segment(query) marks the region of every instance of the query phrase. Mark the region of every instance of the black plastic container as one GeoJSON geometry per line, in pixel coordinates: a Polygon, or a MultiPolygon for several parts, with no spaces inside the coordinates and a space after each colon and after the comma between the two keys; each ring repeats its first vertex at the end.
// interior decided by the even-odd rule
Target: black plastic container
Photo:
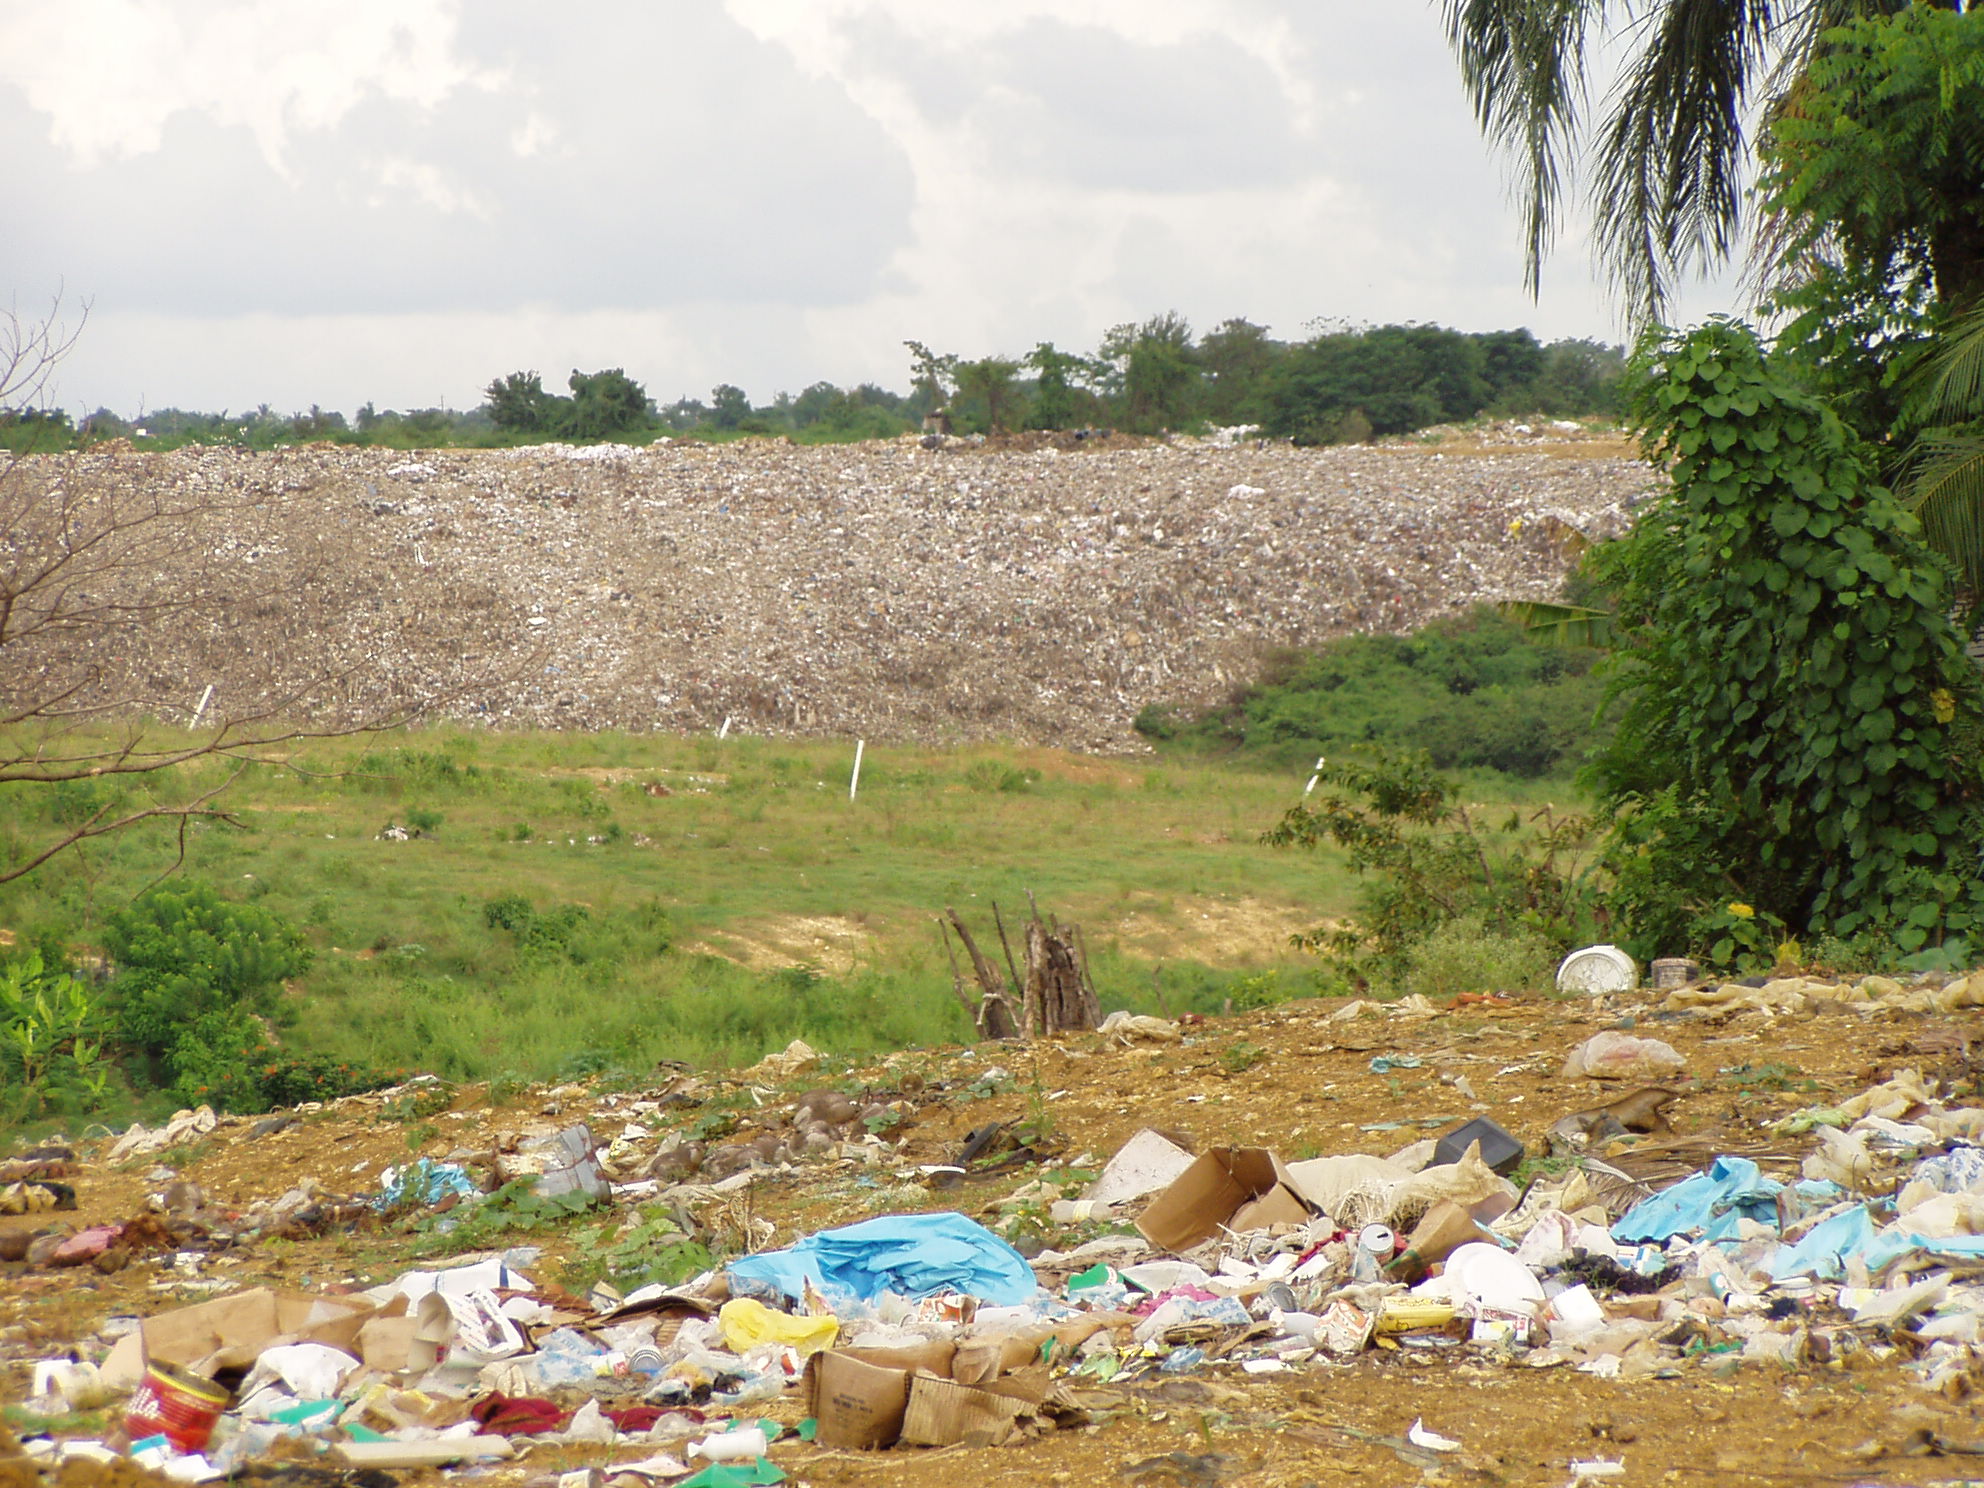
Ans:
{"type": "Polygon", "coordinates": [[[1435,1149],[1433,1163],[1443,1165],[1458,1161],[1476,1141],[1480,1143],[1482,1161],[1496,1173],[1505,1176],[1519,1166],[1525,1155],[1525,1146],[1491,1118],[1481,1117],[1470,1121],[1440,1138],[1435,1149]]]}

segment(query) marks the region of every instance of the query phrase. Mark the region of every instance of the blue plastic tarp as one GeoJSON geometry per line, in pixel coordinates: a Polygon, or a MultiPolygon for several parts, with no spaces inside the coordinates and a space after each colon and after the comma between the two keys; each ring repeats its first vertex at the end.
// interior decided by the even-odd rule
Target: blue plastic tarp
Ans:
{"type": "Polygon", "coordinates": [[[1902,1257],[1919,1253],[1943,1259],[1984,1260],[1984,1236],[1930,1237],[1903,1231],[1890,1230],[1872,1237],[1861,1253],[1870,1275],[1877,1275],[1902,1257]]]}
{"type": "Polygon", "coordinates": [[[465,1168],[458,1164],[442,1162],[423,1157],[398,1169],[388,1169],[382,1175],[382,1191],[373,1206],[383,1210],[411,1202],[424,1207],[433,1207],[449,1196],[480,1199],[483,1192],[465,1168]]]}
{"type": "Polygon", "coordinates": [[[1834,1279],[1843,1275],[1845,1259],[1863,1252],[1876,1235],[1867,1205],[1855,1205],[1816,1224],[1795,1243],[1781,1247],[1771,1262],[1772,1281],[1807,1275],[1822,1279],[1834,1279]]]}
{"type": "Polygon", "coordinates": [[[1783,1185],[1762,1176],[1756,1164],[1746,1158],[1717,1157],[1706,1172],[1698,1173],[1641,1202],[1613,1225],[1610,1234],[1620,1242],[1663,1242],[1676,1235],[1700,1232],[1709,1241],[1733,1238],[1738,1220],[1747,1218],[1774,1225],[1778,1219],[1777,1197],[1783,1185]]]}
{"type": "Polygon", "coordinates": [[[887,1291],[914,1298],[952,1290],[998,1305],[1016,1305],[1033,1296],[1037,1285],[1030,1263],[1002,1238],[958,1213],[942,1212],[878,1218],[808,1236],[788,1249],[739,1259],[727,1268],[731,1278],[764,1284],[787,1296],[799,1297],[808,1281],[824,1293],[846,1292],[865,1302],[887,1291]]]}

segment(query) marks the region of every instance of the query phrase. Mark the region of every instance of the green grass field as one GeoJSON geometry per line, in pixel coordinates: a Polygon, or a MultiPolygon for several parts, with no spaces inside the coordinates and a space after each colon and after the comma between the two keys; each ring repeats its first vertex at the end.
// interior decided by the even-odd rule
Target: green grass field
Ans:
{"type": "MultiPolygon", "coordinates": [[[[273,910],[305,930],[317,956],[286,994],[276,1030],[286,1048],[388,1067],[413,1066],[456,1078],[541,1077],[600,1069],[747,1062],[797,1036],[845,1056],[967,1037],[935,916],[954,904],[996,960],[995,901],[1015,930],[1030,890],[1045,913],[1082,927],[1103,1006],[1176,1013],[1314,992],[1316,963],[1286,946],[1287,934],[1348,909],[1353,886],[1338,860],[1265,848],[1256,839],[1300,793],[1303,777],[1179,759],[1102,759],[1041,750],[869,748],[856,801],[847,799],[852,743],[435,730],[311,742],[280,761],[251,765],[225,795],[241,826],[195,825],[182,872],[273,910]],[[555,935],[491,925],[488,903],[517,896],[547,925],[564,905],[584,909],[555,935]],[[389,824],[423,831],[408,841],[380,839],[389,824]]],[[[67,855],[0,892],[0,925],[21,941],[45,937],[86,949],[99,925],[173,863],[173,833],[137,829],[67,855]]],[[[16,786],[0,794],[0,842],[15,855],[101,802],[103,788],[16,786]]],[[[207,760],[170,786],[185,791],[222,778],[226,765],[207,760]]],[[[1550,792],[1489,777],[1493,799],[1550,792]]]]}

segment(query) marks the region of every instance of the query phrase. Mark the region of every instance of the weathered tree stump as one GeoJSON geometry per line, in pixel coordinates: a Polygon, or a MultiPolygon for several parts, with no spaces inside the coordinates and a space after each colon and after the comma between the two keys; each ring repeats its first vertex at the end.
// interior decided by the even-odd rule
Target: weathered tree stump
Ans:
{"type": "Polygon", "coordinates": [[[1100,1024],[1099,1002],[1091,981],[1078,929],[1044,921],[1029,896],[1032,914],[1026,928],[1024,977],[1015,963],[998,906],[992,908],[1005,959],[1007,976],[1002,978],[954,908],[948,907],[939,922],[953,970],[953,990],[982,1036],[989,1039],[1031,1038],[1047,1034],[1094,1029],[1100,1024]],[[973,968],[979,995],[975,1004],[948,932],[955,929],[973,968]]]}

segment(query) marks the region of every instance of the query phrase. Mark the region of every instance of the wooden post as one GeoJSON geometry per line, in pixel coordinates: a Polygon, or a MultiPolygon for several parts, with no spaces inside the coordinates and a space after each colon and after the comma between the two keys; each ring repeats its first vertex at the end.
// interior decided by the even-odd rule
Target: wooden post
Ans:
{"type": "Polygon", "coordinates": [[[865,740],[858,740],[849,787],[849,798],[851,802],[855,800],[857,792],[863,753],[865,746],[865,740]]]}
{"type": "Polygon", "coordinates": [[[976,1025],[978,1010],[974,1006],[965,991],[962,973],[955,949],[952,945],[948,927],[940,916],[937,920],[952,971],[952,990],[969,1016],[976,1025]]]}
{"type": "Polygon", "coordinates": [[[977,946],[968,929],[954,908],[947,907],[946,913],[972,963],[982,989],[980,1006],[975,1020],[983,1036],[996,1039],[1009,1039],[1016,1036],[1017,1030],[1011,998],[1001,985],[995,970],[977,946]]]}

